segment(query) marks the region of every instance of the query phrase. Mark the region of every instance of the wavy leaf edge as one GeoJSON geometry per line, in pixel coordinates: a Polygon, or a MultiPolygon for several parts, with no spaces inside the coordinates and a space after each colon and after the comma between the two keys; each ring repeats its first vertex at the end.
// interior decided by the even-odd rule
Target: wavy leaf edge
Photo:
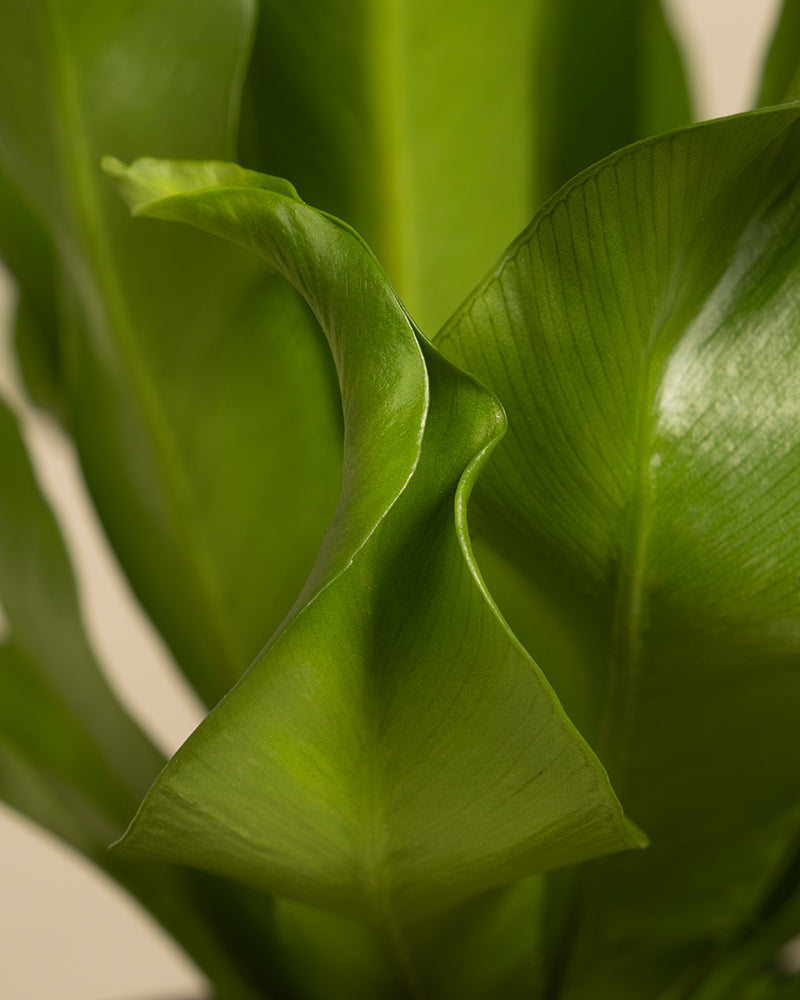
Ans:
{"type": "MultiPolygon", "coordinates": [[[[413,342],[413,391],[422,401],[414,410],[415,421],[404,421],[399,431],[414,432],[413,453],[396,478],[389,502],[382,505],[331,574],[325,564],[342,544],[329,538],[342,511],[347,512],[347,473],[341,501],[311,576],[292,610],[239,683],[220,704],[224,704],[244,683],[269,650],[274,649],[291,625],[306,619],[335,581],[341,580],[407,490],[421,461],[423,436],[429,424],[431,396],[429,363],[443,366],[447,377],[461,379],[460,385],[480,397],[488,413],[477,414],[483,425],[470,430],[468,459],[460,458],[451,514],[461,558],[486,610],[532,675],[530,683],[538,684],[575,754],[583,755],[583,764],[593,775],[595,793],[603,802],[603,846],[585,850],[576,860],[615,850],[646,847],[647,838],[624,814],[602,764],[569,719],[546,678],[510,628],[484,582],[471,545],[467,517],[469,495],[491,453],[506,431],[507,421],[501,403],[479,381],[444,358],[416,327],[368,246],[345,222],[308,208],[285,181],[253,173],[231,164],[178,162],[174,166],[179,192],[165,195],[165,179],[173,168],[168,161],[138,160],[128,169],[117,160],[106,158],[102,167],[121,185],[123,195],[135,215],[199,223],[178,211],[186,197],[234,198],[241,185],[261,189],[270,199],[277,199],[277,212],[287,201],[333,224],[345,238],[355,239],[360,253],[364,253],[382,294],[388,296],[390,313],[402,317],[402,327],[413,342]]],[[[151,850],[139,843],[137,834],[162,779],[158,780],[145,798],[125,835],[113,845],[118,849],[149,854],[151,850]]],[[[339,368],[343,404],[347,410],[347,378],[339,362],[335,341],[303,283],[303,277],[293,279],[282,266],[277,268],[306,297],[328,336],[339,368]]],[[[204,724],[183,745],[189,748],[204,724]]],[[[220,234],[213,226],[199,224],[199,228],[220,234]]],[[[587,816],[596,804],[582,806],[587,816]]],[[[348,453],[346,429],[345,468],[348,453]]]]}

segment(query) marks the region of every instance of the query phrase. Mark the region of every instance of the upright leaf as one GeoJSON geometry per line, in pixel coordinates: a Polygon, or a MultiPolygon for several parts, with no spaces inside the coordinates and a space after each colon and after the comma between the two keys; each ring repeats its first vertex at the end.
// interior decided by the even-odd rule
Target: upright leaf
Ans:
{"type": "Polygon", "coordinates": [[[796,0],[784,0],[781,12],[763,68],[761,87],[758,99],[758,106],[774,105],[800,97],[800,3],[796,0]]]}
{"type": "Polygon", "coordinates": [[[287,612],[309,570],[336,499],[340,474],[341,434],[335,380],[321,333],[298,297],[241,254],[189,231],[164,233],[132,227],[98,166],[106,151],[128,155],[145,149],[166,154],[225,155],[233,145],[239,89],[249,46],[253,15],[251,0],[168,0],[162,3],[34,0],[0,7],[0,31],[6,55],[0,63],[0,163],[55,239],[60,297],[59,332],[67,415],[95,503],[134,588],[202,696],[212,704],[231,686],[287,612]],[[256,544],[264,559],[251,558],[256,544]]]}
{"type": "Polygon", "coordinates": [[[14,340],[22,374],[27,388],[35,402],[63,421],[68,411],[63,396],[64,371],[58,334],[58,274],[52,238],[27,201],[4,172],[0,169],[0,257],[14,276],[17,288],[14,340]]]}
{"type": "Polygon", "coordinates": [[[363,0],[320,4],[314,0],[264,0],[246,92],[244,162],[268,173],[288,177],[307,201],[346,220],[365,236],[423,329],[436,330],[479,279],[486,266],[530,219],[535,207],[570,175],[621,144],[689,121],[688,103],[677,56],[657,0],[616,0],[612,3],[511,0],[495,5],[479,0],[363,0]]]}
{"type": "Polygon", "coordinates": [[[688,124],[692,117],[680,56],[665,19],[660,0],[607,0],[601,4],[584,0],[563,0],[544,4],[533,65],[534,91],[541,124],[536,134],[540,192],[543,199],[587,166],[633,141],[688,124]]]}
{"type": "Polygon", "coordinates": [[[441,350],[496,391],[508,411],[509,433],[491,457],[475,494],[475,529],[497,553],[498,589],[503,583],[503,561],[524,584],[527,603],[508,612],[607,768],[628,810],[652,838],[650,851],[593,865],[579,880],[563,931],[569,936],[553,980],[553,996],[598,999],[655,996],[697,960],[743,931],[796,849],[800,818],[798,795],[800,684],[798,672],[800,443],[797,432],[800,271],[800,195],[798,105],[699,126],[621,151],[579,177],[548,204],[437,340],[441,350]]]}
{"type": "Polygon", "coordinates": [[[504,418],[492,396],[440,357],[415,329],[369,250],[347,226],[304,205],[278,181],[224,164],[170,164],[144,160],[128,169],[108,163],[135,211],[188,222],[252,247],[304,294],[330,339],[342,389],[346,443],[343,494],[313,573],[291,616],[253,667],[178,752],[149,793],[123,843],[129,850],[206,867],[295,898],[362,917],[380,928],[410,985],[426,974],[407,953],[406,926],[420,915],[533,872],[642,842],[627,825],[600,766],[561,710],[545,680],[513,638],[488,597],[472,559],[466,526],[466,503],[475,478],[502,431],[504,418]]]}
{"type": "Polygon", "coordinates": [[[0,492],[0,600],[10,626],[10,638],[2,648],[0,715],[0,737],[41,762],[62,780],[72,783],[110,819],[103,836],[114,836],[115,828],[125,822],[125,815],[164,763],[158,753],[121,710],[102,677],[84,635],[71,571],[56,524],[37,488],[15,422],[8,410],[0,403],[0,451],[3,469],[3,488],[0,492]]]}
{"type": "Polygon", "coordinates": [[[0,647],[0,799],[79,850],[138,898],[188,952],[223,995],[234,1000],[256,1000],[280,978],[273,971],[270,901],[238,887],[223,884],[203,874],[117,857],[107,847],[121,833],[133,809],[163,764],[163,759],[120,706],[103,677],[83,630],[76,591],[64,546],[50,511],[38,489],[13,417],[0,403],[0,452],[3,474],[0,496],[0,603],[8,620],[9,634],[0,647]]]}

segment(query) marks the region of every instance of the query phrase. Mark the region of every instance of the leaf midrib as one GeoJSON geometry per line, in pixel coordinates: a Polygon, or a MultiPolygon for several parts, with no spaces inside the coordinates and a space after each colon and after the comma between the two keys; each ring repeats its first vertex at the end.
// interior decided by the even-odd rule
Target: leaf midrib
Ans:
{"type": "Polygon", "coordinates": [[[416,301],[416,291],[411,262],[415,259],[415,248],[406,206],[412,204],[410,151],[413,147],[408,118],[408,88],[405,61],[405,25],[403,4],[395,0],[377,0],[366,5],[367,35],[370,40],[366,53],[366,66],[379,161],[378,165],[379,203],[382,213],[382,245],[377,249],[382,263],[403,301],[416,301]]]}
{"type": "MultiPolygon", "coordinates": [[[[89,266],[72,275],[88,304],[93,322],[102,322],[119,353],[124,371],[150,435],[154,454],[162,480],[170,487],[165,490],[171,529],[206,599],[205,629],[217,638],[214,646],[224,657],[224,668],[231,683],[235,682],[244,666],[237,655],[235,638],[225,615],[222,596],[216,580],[209,551],[198,522],[197,510],[187,476],[162,406],[149,384],[141,352],[126,313],[124,296],[111,261],[112,253],[97,192],[100,174],[99,164],[95,167],[91,147],[80,112],[75,71],[57,3],[52,0],[43,0],[40,8],[40,32],[50,64],[53,89],[50,97],[57,110],[54,116],[55,146],[61,162],[74,215],[74,224],[81,237],[89,266]]],[[[199,691],[206,698],[216,698],[214,678],[205,679],[209,689],[199,691]]]]}
{"type": "Polygon", "coordinates": [[[609,639],[605,701],[599,728],[598,753],[609,773],[614,787],[624,806],[625,802],[631,734],[637,707],[643,655],[642,631],[644,612],[645,582],[649,538],[652,524],[652,493],[650,481],[650,462],[655,396],[652,377],[652,352],[648,350],[644,362],[645,374],[642,380],[643,387],[637,407],[633,490],[624,520],[624,531],[615,583],[609,639]]]}

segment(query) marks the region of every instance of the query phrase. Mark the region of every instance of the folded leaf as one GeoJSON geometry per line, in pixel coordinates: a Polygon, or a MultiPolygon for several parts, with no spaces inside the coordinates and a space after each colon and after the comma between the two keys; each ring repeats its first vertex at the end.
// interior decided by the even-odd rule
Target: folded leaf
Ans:
{"type": "Polygon", "coordinates": [[[286,194],[284,184],[220,164],[221,188],[209,187],[209,165],[198,166],[198,192],[186,194],[192,165],[141,161],[128,169],[109,163],[136,213],[190,222],[256,250],[302,292],[326,331],[339,373],[346,427],[343,493],[315,568],[292,615],[247,674],[182,747],[150,790],[123,842],[125,849],[210,868],[288,896],[368,918],[396,937],[397,922],[542,869],[642,843],[640,835],[627,825],[600,765],[564,715],[546,682],[498,616],[472,560],[466,525],[466,503],[475,478],[503,430],[504,416],[491,394],[442,359],[417,332],[369,250],[349,228],[286,194]],[[173,170],[176,195],[164,199],[163,177],[173,170]],[[145,194],[153,176],[153,201],[145,194]]]}
{"type": "Polygon", "coordinates": [[[796,849],[800,815],[798,799],[800,680],[797,669],[800,578],[798,396],[800,392],[796,306],[800,292],[800,193],[798,105],[702,125],[621,151],[582,175],[552,199],[439,337],[440,349],[496,392],[508,412],[509,432],[488,463],[475,495],[474,529],[498,555],[485,569],[492,589],[518,592],[507,612],[606,766],[623,802],[652,838],[650,851],[593,866],[578,883],[566,929],[573,947],[554,974],[566,998],[654,997],[693,960],[706,961],[710,951],[743,930],[796,849]]]}

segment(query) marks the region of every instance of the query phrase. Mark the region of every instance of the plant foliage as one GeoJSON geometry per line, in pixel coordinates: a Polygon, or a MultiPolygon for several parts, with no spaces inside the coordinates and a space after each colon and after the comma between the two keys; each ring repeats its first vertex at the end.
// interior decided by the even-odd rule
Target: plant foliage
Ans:
{"type": "Polygon", "coordinates": [[[86,854],[146,904],[204,970],[220,1000],[791,1000],[798,989],[780,950],[800,929],[800,642],[800,366],[800,105],[796,97],[797,9],[787,0],[765,67],[761,110],[692,126],[678,53],[656,0],[485,3],[189,0],[33,0],[0,8],[0,252],[18,282],[15,346],[29,396],[72,436],[98,514],[136,593],[210,713],[167,764],[109,690],[85,632],[69,561],[10,410],[0,409],[0,600],[10,628],[0,648],[0,797],[86,854]]]}

